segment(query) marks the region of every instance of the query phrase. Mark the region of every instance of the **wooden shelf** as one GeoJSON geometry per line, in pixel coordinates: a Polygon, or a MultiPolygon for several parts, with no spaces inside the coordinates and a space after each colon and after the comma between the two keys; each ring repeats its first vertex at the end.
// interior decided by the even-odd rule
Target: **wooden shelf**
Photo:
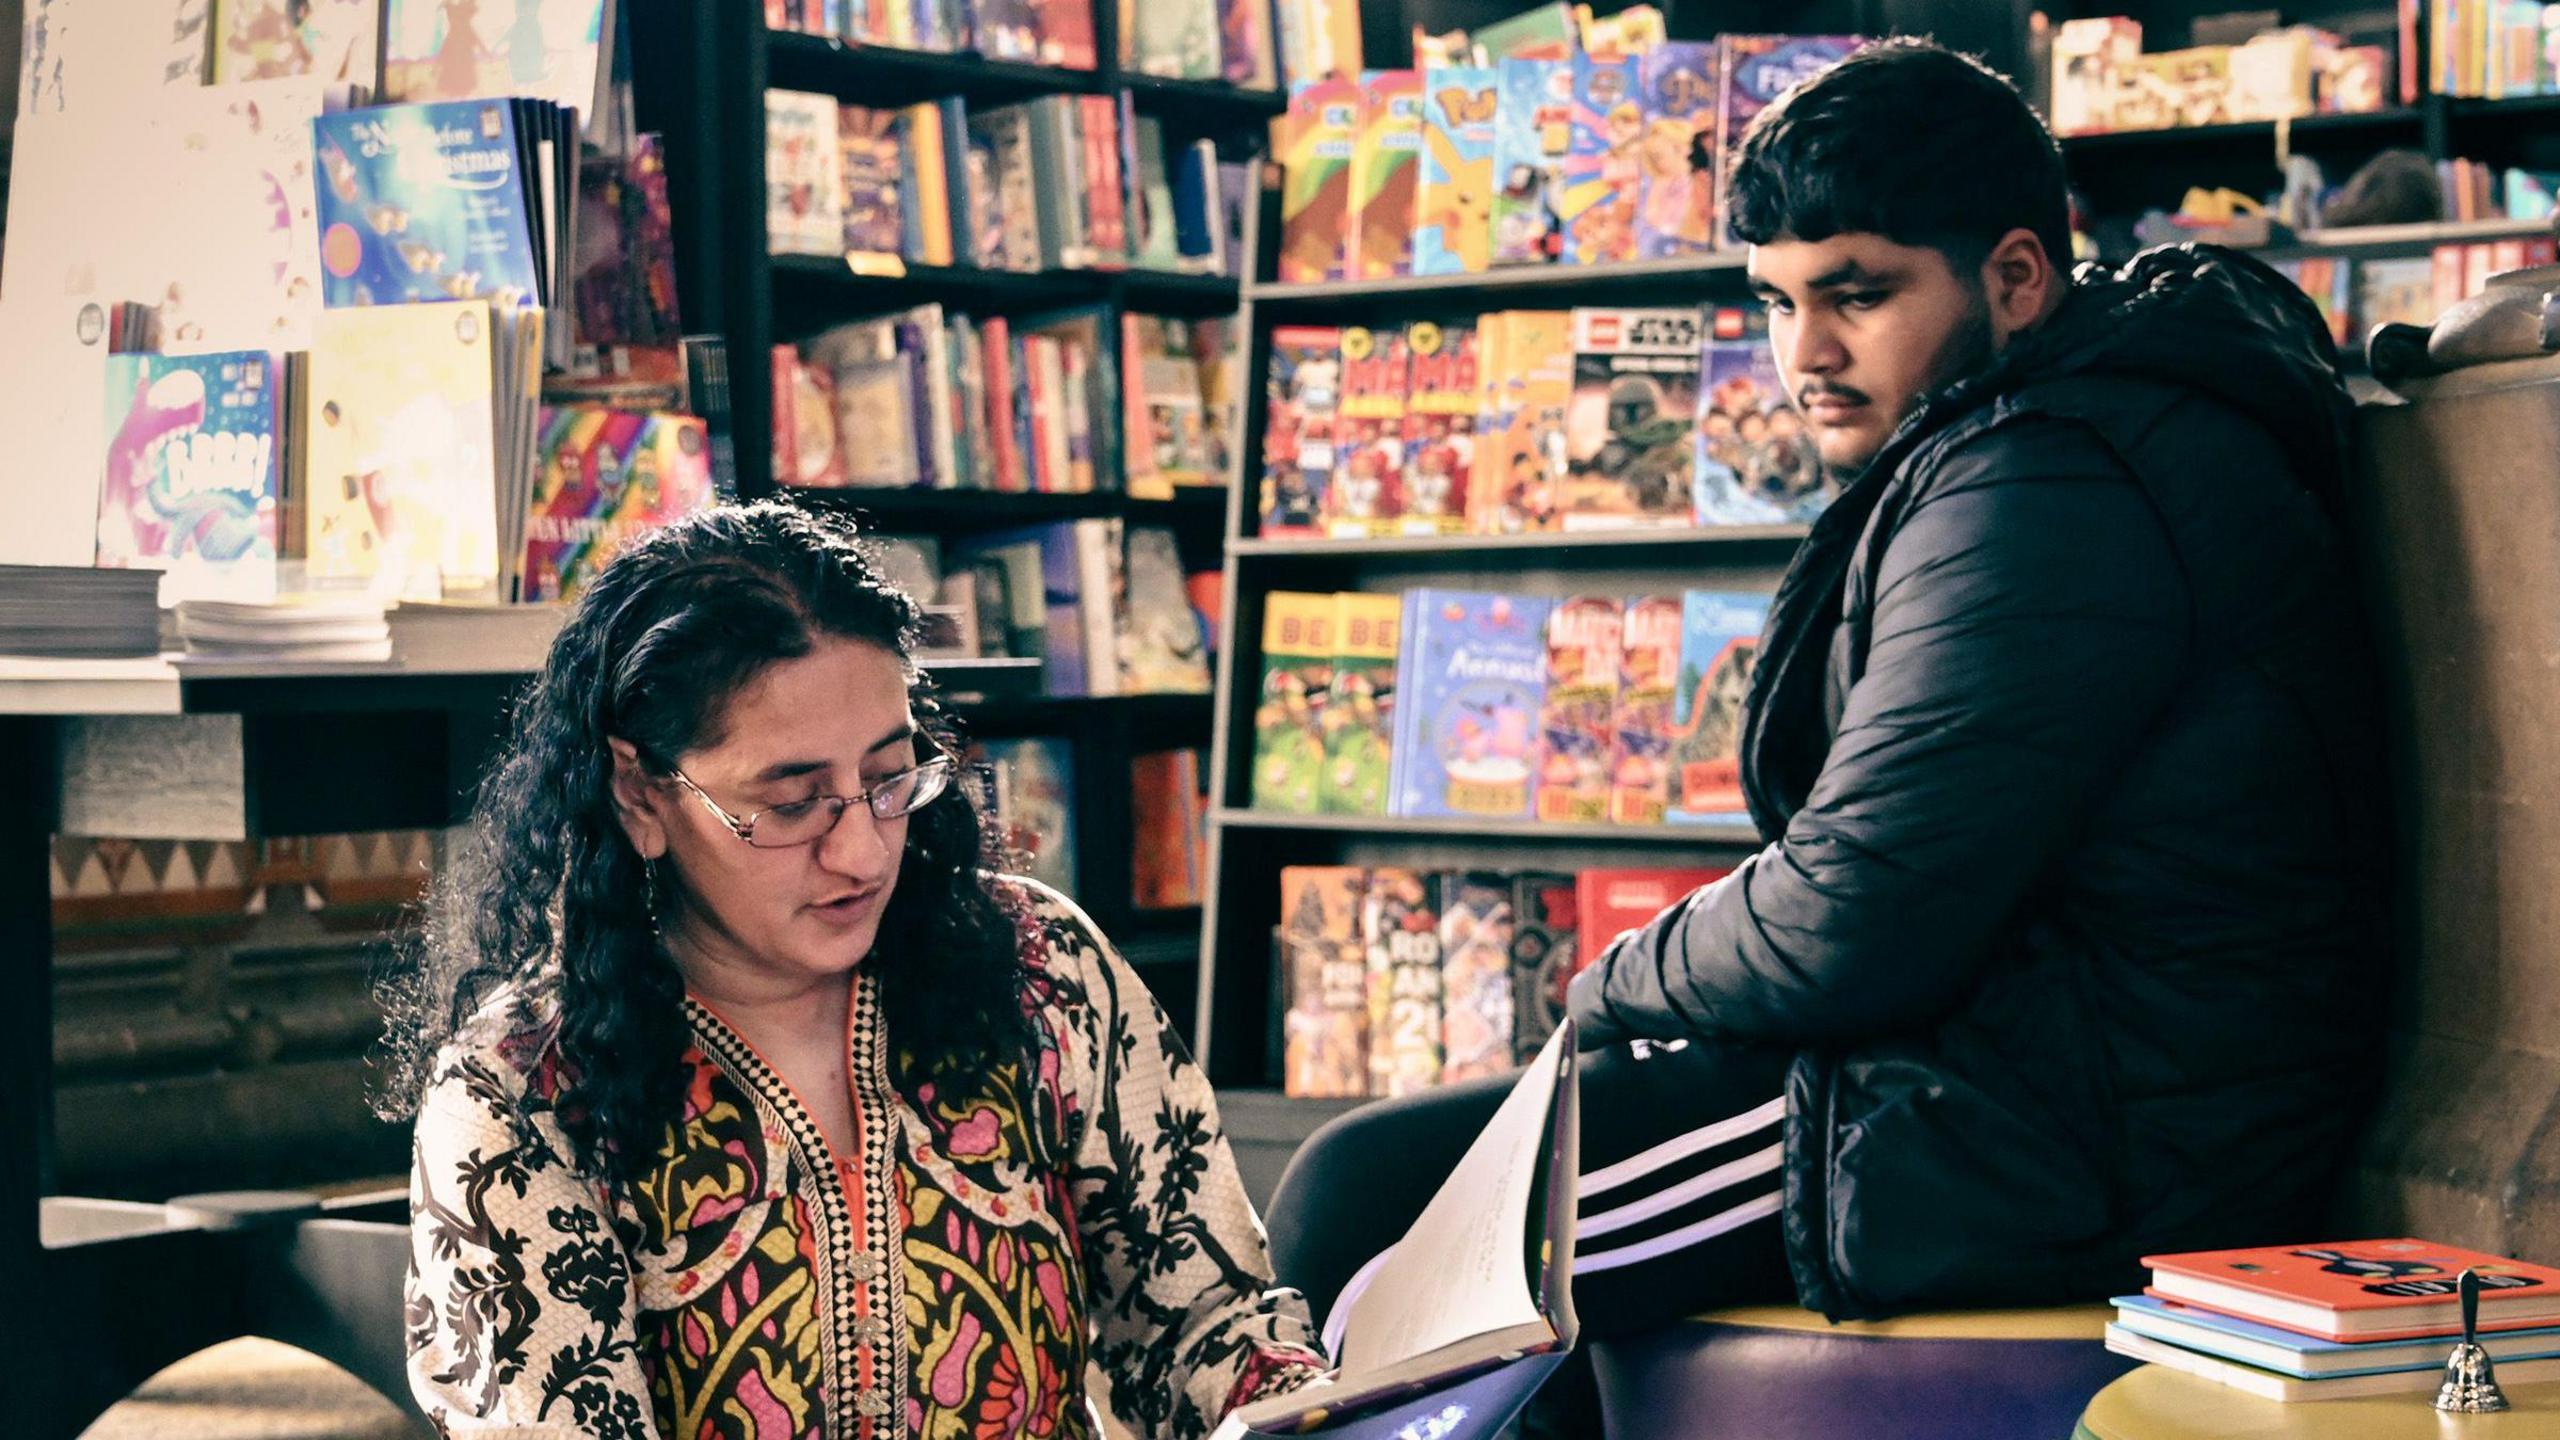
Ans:
{"type": "Polygon", "coordinates": [[[1172,499],[1139,499],[1118,490],[1068,493],[1008,492],[973,489],[900,489],[873,487],[820,488],[785,486],[780,496],[806,508],[851,513],[871,519],[875,528],[888,531],[967,532],[1117,515],[1132,524],[1185,527],[1223,523],[1227,491],[1222,487],[1177,487],[1172,499]]]}
{"type": "MultiPolygon", "coordinates": [[[[2262,120],[2213,125],[2118,131],[2060,137],[2060,143],[2068,153],[2203,146],[2244,143],[2273,145],[2278,122],[2262,120]]],[[[2393,108],[2380,111],[2354,114],[2320,114],[2296,118],[2290,122],[2291,134],[2296,142],[2337,143],[2404,131],[2415,134],[2422,126],[2421,112],[2414,108],[2393,108]]]]}
{"type": "Polygon", "coordinates": [[[1504,535],[1403,536],[1368,539],[1246,539],[1230,542],[1230,552],[1241,561],[1274,562],[1296,559],[1335,561],[1372,556],[1418,557],[1533,556],[1543,560],[1570,556],[1612,558],[1652,551],[1676,551],[1713,547],[1794,545],[1804,540],[1809,528],[1800,524],[1615,530],[1504,535]]]}
{"type": "Polygon", "coordinates": [[[1459,819],[1419,819],[1367,816],[1281,814],[1229,807],[1213,811],[1214,823],[1230,829],[1348,833],[1362,836],[1422,840],[1495,840],[1566,844],[1617,844],[1653,846],[1703,846],[1759,848],[1757,833],[1747,824],[1668,826],[1629,826],[1459,819]]]}
{"type": "Polygon", "coordinates": [[[1178,272],[1098,269],[1026,272],[965,266],[906,265],[898,274],[858,272],[841,256],[783,254],[770,257],[776,337],[802,340],[843,322],[936,302],[961,313],[991,315],[1104,302],[1147,313],[1195,317],[1232,313],[1238,305],[1240,283],[1232,276],[1178,272]]]}
{"type": "Polygon", "coordinates": [[[2491,242],[2499,240],[2550,236],[2555,228],[2551,220],[2497,220],[2384,225],[2303,231],[2293,245],[2269,247],[2249,252],[2268,260],[2337,256],[2358,257],[2383,252],[2426,253],[2438,245],[2491,242]]]}
{"type": "Polygon", "coordinates": [[[1614,296],[1632,303],[1694,303],[1697,294],[1664,290],[1666,285],[1687,282],[1739,298],[1743,292],[1744,255],[1737,251],[1691,257],[1591,266],[1559,265],[1516,266],[1475,273],[1305,284],[1258,283],[1245,288],[1255,306],[1292,314],[1319,311],[1373,312],[1382,304],[1459,308],[1470,302],[1513,304],[1541,296],[1614,296]]]}
{"type": "Polygon", "coordinates": [[[1097,71],[988,59],[969,53],[949,53],[847,43],[830,37],[785,30],[767,31],[768,81],[775,88],[831,93],[844,101],[876,107],[892,107],[955,95],[973,104],[996,104],[1050,94],[1093,92],[1101,87],[1103,76],[1097,71]]]}

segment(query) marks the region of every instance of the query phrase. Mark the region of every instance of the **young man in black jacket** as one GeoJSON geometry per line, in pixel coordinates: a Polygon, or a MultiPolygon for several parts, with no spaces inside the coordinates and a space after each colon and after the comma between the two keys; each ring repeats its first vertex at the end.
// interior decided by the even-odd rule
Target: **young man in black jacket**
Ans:
{"type": "MultiPolygon", "coordinates": [[[[2368,1085],[2380,1006],[2377,715],[2337,524],[2350,410],[2320,317],[2282,277],[2236,253],[2183,246],[2069,277],[2064,167],[2050,133],[2003,79],[1925,42],[1873,46],[1771,106],[1741,146],[1728,200],[1786,385],[1843,492],[1805,541],[1775,599],[1746,707],[1742,778],[1764,847],[1730,876],[1619,939],[1571,991],[1587,1068],[1576,1298],[1588,1330],[1603,1337],[1716,1304],[1790,1297],[1838,1319],[1937,1305],[2089,1301],[2137,1283],[2143,1253],[2314,1237],[2368,1085]]],[[[1401,1233],[1498,1096],[1485,1084],[1358,1111],[1309,1142],[1273,1206],[1278,1270],[1326,1309],[1358,1265],[1401,1233]]]]}

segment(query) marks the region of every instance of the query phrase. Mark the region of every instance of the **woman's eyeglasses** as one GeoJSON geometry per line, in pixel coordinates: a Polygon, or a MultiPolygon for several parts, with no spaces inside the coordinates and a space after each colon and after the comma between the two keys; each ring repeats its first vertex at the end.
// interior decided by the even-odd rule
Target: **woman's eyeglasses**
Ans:
{"type": "Polygon", "coordinates": [[[672,764],[666,767],[676,781],[702,802],[733,834],[756,848],[785,849],[813,843],[832,833],[847,809],[857,803],[865,804],[874,817],[883,822],[906,817],[946,792],[956,771],[956,761],[944,755],[886,777],[864,791],[851,796],[821,795],[768,807],[741,818],[733,816],[672,764]]]}

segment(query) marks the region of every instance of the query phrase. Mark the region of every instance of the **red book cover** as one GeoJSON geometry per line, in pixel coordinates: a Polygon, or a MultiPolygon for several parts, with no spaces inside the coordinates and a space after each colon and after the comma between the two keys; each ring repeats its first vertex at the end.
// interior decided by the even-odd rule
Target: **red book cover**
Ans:
{"type": "Polygon", "coordinates": [[[2200,1252],[2143,1257],[2154,1274],[2150,1294],[2336,1341],[2401,1340],[2455,1333],[2459,1327],[2457,1280],[2463,1269],[2476,1270],[2481,1280],[2479,1327],[2487,1331],[2549,1324],[2560,1317],[2560,1270],[2418,1239],[2400,1238],[2200,1252]]]}
{"type": "Polygon", "coordinates": [[[1592,963],[1623,932],[1642,927],[1695,890],[1731,874],[1728,868],[1684,868],[1680,869],[1599,869],[1582,871],[1576,878],[1578,960],[1574,967],[1575,974],[1592,963]]]}
{"type": "Polygon", "coordinates": [[[793,407],[795,383],[800,362],[796,347],[786,344],[772,347],[772,473],[777,484],[792,484],[799,472],[793,407]]]}
{"type": "Polygon", "coordinates": [[[1110,269],[1125,265],[1129,256],[1117,102],[1109,96],[1078,96],[1083,111],[1081,129],[1085,151],[1085,178],[1090,207],[1088,237],[1099,265],[1110,269]]]}
{"type": "Polygon", "coordinates": [[[982,378],[990,449],[991,489],[1010,492],[1023,491],[1020,448],[1016,441],[1013,351],[1008,321],[1001,317],[989,317],[981,329],[982,378]]]}

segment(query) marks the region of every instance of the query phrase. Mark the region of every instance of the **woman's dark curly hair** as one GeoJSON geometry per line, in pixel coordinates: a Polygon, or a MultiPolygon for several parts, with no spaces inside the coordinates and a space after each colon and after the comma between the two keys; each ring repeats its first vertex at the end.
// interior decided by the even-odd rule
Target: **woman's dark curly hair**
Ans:
{"type": "MultiPolygon", "coordinates": [[[[563,1090],[556,1108],[585,1172],[617,1183],[631,1179],[657,1150],[682,1101],[681,1053],[688,1040],[679,971],[654,934],[643,864],[616,818],[608,738],[626,739],[653,768],[711,741],[728,699],[771,663],[808,654],[822,636],[869,642],[905,661],[915,719],[932,743],[959,754],[947,717],[912,665],[920,612],[866,561],[850,525],[766,502],[703,512],[638,541],[603,568],[578,600],[514,717],[514,738],[481,787],[467,848],[434,884],[424,918],[380,987],[389,1026],[378,1108],[390,1120],[414,1116],[444,1046],[502,989],[528,1014],[538,999],[556,1001],[563,1090]]],[[[1028,1053],[1019,917],[989,884],[993,848],[971,787],[959,785],[910,819],[901,869],[868,960],[910,1078],[959,1077],[1028,1053]]]]}

